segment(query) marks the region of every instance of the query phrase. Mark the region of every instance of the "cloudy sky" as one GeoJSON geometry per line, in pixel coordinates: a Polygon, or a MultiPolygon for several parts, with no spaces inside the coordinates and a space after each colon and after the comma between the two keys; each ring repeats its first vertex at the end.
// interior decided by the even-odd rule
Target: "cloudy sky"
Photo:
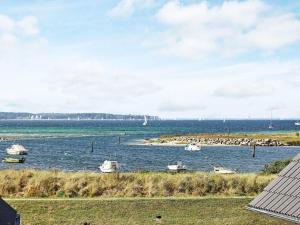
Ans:
{"type": "Polygon", "coordinates": [[[217,0],[206,1],[190,0],[183,1],[141,0],[86,0],[82,1],[62,0],[43,1],[39,0],[0,0],[0,111],[55,112],[98,112],[148,114],[172,118],[269,118],[272,110],[275,118],[300,118],[300,1],[272,0],[225,1],[217,0]]]}

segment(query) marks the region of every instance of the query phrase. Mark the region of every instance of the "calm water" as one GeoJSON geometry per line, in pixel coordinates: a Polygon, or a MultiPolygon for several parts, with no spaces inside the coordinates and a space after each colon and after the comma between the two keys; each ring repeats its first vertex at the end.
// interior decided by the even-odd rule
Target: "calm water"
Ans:
{"type": "MultiPolygon", "coordinates": [[[[181,147],[142,146],[129,144],[137,140],[153,137],[158,137],[163,134],[209,133],[240,132],[268,132],[268,121],[253,121],[246,120],[244,121],[202,121],[150,121],[147,127],[141,126],[142,121],[0,121],[0,136],[16,136],[21,139],[14,141],[0,141],[0,159],[6,156],[5,149],[13,144],[22,144],[30,151],[24,164],[9,165],[4,163],[0,163],[0,168],[21,168],[25,167],[42,169],[55,168],[65,170],[92,170],[97,171],[100,163],[106,159],[116,159],[120,162],[122,171],[145,170],[165,170],[167,164],[181,160],[192,170],[201,170],[206,171],[211,170],[211,164],[219,163],[244,172],[261,170],[265,164],[274,160],[292,157],[300,152],[300,147],[257,147],[257,157],[252,159],[252,149],[248,147],[203,147],[203,151],[195,152],[187,152],[181,147]],[[91,153],[91,142],[95,142],[93,153],[91,153]],[[118,144],[118,136],[121,136],[121,144],[118,144]]],[[[287,121],[273,121],[274,128],[273,132],[279,132],[295,131],[294,121],[287,121]]]]}

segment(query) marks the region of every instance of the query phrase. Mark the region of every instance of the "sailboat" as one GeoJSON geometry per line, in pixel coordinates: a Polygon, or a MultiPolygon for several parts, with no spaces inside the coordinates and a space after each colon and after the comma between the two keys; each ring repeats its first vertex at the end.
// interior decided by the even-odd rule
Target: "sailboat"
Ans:
{"type": "Polygon", "coordinates": [[[119,165],[117,161],[115,161],[105,160],[99,167],[100,170],[104,173],[110,173],[117,172],[118,168],[119,170],[119,165]]]}
{"type": "Polygon", "coordinates": [[[144,118],[143,126],[146,126],[148,122],[147,121],[147,117],[145,115],[144,118]]]}
{"type": "Polygon", "coordinates": [[[300,126],[300,122],[298,121],[297,121],[293,124],[296,126],[300,126]]]}
{"type": "Polygon", "coordinates": [[[272,110],[271,113],[271,117],[270,122],[268,127],[269,129],[273,129],[274,128],[272,122],[272,110]]]}
{"type": "Polygon", "coordinates": [[[268,128],[271,129],[273,129],[274,128],[271,121],[270,122],[268,128]]]}

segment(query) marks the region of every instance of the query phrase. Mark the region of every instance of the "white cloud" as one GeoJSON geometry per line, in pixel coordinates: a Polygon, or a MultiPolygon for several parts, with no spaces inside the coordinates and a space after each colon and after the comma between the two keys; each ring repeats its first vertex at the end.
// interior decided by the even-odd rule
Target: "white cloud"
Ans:
{"type": "Polygon", "coordinates": [[[277,103],[267,107],[266,110],[271,111],[273,111],[282,110],[286,108],[285,104],[283,102],[279,102],[277,103]]]}
{"type": "Polygon", "coordinates": [[[11,32],[13,31],[15,26],[15,22],[9,17],[5,15],[1,14],[0,15],[0,32],[11,32]]]}
{"type": "Polygon", "coordinates": [[[177,99],[172,99],[174,100],[170,100],[163,102],[161,102],[158,108],[159,111],[164,112],[180,112],[195,111],[204,110],[206,107],[200,103],[198,102],[190,102],[189,100],[181,101],[177,99]]]}
{"type": "Polygon", "coordinates": [[[161,52],[189,58],[196,58],[210,54],[232,55],[257,49],[263,50],[274,51],[284,46],[295,43],[300,40],[300,22],[294,14],[290,12],[279,12],[264,2],[259,0],[248,1],[225,1],[219,5],[210,6],[207,1],[198,3],[182,4],[178,1],[171,1],[166,3],[158,12],[156,16],[159,22],[165,26],[164,30],[159,34],[145,41],[146,45],[152,47],[161,52]]]}
{"type": "MultiPolygon", "coordinates": [[[[7,46],[7,45],[9,46],[14,45],[17,41],[17,37],[13,34],[9,33],[5,33],[1,35],[0,38],[0,45],[1,45],[7,46]]],[[[0,47],[1,50],[1,46],[0,47]]]]}
{"type": "Polygon", "coordinates": [[[110,14],[113,16],[120,17],[126,17],[132,15],[137,9],[142,8],[149,6],[154,3],[155,0],[122,0],[111,10],[110,14]]]}
{"type": "Polygon", "coordinates": [[[221,97],[243,98],[252,97],[256,97],[270,95],[274,90],[274,88],[269,84],[262,83],[258,81],[255,83],[248,80],[245,82],[239,82],[227,84],[224,84],[218,88],[214,91],[214,96],[221,97]]]}
{"type": "Polygon", "coordinates": [[[245,36],[249,43],[249,45],[252,45],[262,49],[272,50],[276,50],[276,49],[294,42],[299,41],[300,37],[300,21],[296,19],[293,14],[283,14],[285,15],[280,15],[276,17],[266,18],[261,23],[257,24],[256,29],[253,30],[246,35],[245,36]]]}
{"type": "Polygon", "coordinates": [[[37,35],[39,32],[38,25],[38,21],[36,17],[32,16],[26,16],[21,20],[17,22],[17,26],[23,31],[25,35],[37,35]]]}
{"type": "Polygon", "coordinates": [[[32,16],[26,16],[24,17],[20,20],[16,20],[6,15],[0,14],[0,49],[2,49],[13,46],[20,42],[24,41],[24,37],[25,38],[29,36],[33,36],[35,38],[30,41],[36,41],[38,42],[45,39],[41,37],[38,37],[39,30],[38,25],[38,20],[36,17],[32,16]]]}

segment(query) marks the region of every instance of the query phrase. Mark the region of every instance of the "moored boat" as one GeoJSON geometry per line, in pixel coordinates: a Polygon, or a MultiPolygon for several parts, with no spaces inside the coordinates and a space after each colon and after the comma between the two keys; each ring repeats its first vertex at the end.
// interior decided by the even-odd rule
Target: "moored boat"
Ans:
{"type": "Polygon", "coordinates": [[[237,172],[231,169],[227,168],[226,168],[222,166],[214,166],[214,173],[225,174],[234,174],[237,172]]]}
{"type": "Polygon", "coordinates": [[[16,145],[13,145],[9,148],[6,149],[7,154],[12,155],[27,155],[28,151],[24,146],[18,144],[14,144],[16,145]]]}
{"type": "Polygon", "coordinates": [[[179,171],[186,170],[186,166],[180,161],[178,161],[177,164],[172,165],[168,165],[167,168],[171,171],[179,171]]]}
{"type": "Polygon", "coordinates": [[[1,161],[3,162],[8,163],[24,163],[25,162],[25,158],[23,157],[21,158],[5,158],[1,161]]]}
{"type": "Polygon", "coordinates": [[[185,146],[185,150],[190,151],[200,151],[201,150],[201,146],[197,146],[196,144],[187,144],[189,145],[185,146]]]}
{"type": "Polygon", "coordinates": [[[105,160],[99,167],[102,172],[105,173],[110,173],[117,172],[117,171],[119,168],[118,162],[117,161],[113,161],[105,160]]]}

